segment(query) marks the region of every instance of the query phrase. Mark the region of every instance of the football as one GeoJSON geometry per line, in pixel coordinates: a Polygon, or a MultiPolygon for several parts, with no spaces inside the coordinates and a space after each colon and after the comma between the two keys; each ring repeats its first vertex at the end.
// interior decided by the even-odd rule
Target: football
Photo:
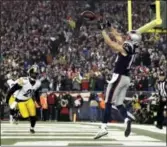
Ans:
{"type": "Polygon", "coordinates": [[[96,19],[97,18],[94,12],[87,10],[85,11],[84,11],[80,14],[84,19],[92,21],[96,19]]]}

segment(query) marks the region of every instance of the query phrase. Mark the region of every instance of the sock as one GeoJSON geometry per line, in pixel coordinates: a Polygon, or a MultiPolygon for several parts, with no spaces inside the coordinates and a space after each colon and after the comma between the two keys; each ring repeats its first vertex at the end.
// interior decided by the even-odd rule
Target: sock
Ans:
{"type": "Polygon", "coordinates": [[[125,117],[124,122],[126,125],[129,119],[127,118],[126,119],[125,117]]]}
{"type": "Polygon", "coordinates": [[[111,103],[106,103],[105,106],[104,116],[102,122],[103,124],[107,124],[107,123],[111,118],[111,103]]]}
{"type": "Polygon", "coordinates": [[[107,127],[107,123],[102,123],[101,128],[102,129],[106,129],[107,127]]]}
{"type": "Polygon", "coordinates": [[[10,115],[10,120],[14,119],[13,118],[13,115],[10,115]]]}
{"type": "Polygon", "coordinates": [[[124,120],[128,117],[126,108],[122,105],[118,105],[117,107],[119,111],[124,119],[124,120]]]}
{"type": "Polygon", "coordinates": [[[12,117],[15,113],[15,110],[14,109],[10,109],[10,114],[12,117]]]}
{"type": "Polygon", "coordinates": [[[34,128],[36,123],[36,117],[30,117],[30,120],[31,128],[34,128]]]}

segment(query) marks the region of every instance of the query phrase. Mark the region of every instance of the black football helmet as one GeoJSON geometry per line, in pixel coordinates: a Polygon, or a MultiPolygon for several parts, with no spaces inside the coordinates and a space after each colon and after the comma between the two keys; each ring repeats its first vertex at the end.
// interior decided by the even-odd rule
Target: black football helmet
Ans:
{"type": "Polygon", "coordinates": [[[31,80],[35,81],[38,77],[39,75],[39,69],[38,65],[33,65],[28,71],[29,76],[31,80]]]}

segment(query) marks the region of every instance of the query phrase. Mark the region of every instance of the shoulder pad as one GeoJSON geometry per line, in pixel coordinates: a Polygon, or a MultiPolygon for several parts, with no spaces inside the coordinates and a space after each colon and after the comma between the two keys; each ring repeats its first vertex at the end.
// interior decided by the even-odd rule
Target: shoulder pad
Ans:
{"type": "Polygon", "coordinates": [[[133,54],[134,53],[133,49],[133,45],[129,42],[127,41],[125,41],[123,45],[123,49],[129,54],[133,54]]]}
{"type": "Polygon", "coordinates": [[[27,77],[19,77],[21,78],[17,79],[17,83],[21,86],[23,86],[26,82],[28,79],[27,77]]]}

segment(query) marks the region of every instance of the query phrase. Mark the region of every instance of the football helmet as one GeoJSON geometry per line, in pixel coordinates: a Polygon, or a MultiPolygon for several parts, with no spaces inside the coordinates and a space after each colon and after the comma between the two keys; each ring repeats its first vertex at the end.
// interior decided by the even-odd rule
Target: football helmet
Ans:
{"type": "Polygon", "coordinates": [[[38,65],[33,65],[28,71],[29,76],[31,80],[35,81],[38,77],[39,75],[39,69],[38,65]]]}
{"type": "Polygon", "coordinates": [[[141,41],[142,37],[140,33],[138,31],[134,30],[130,31],[127,33],[127,40],[131,42],[133,45],[137,45],[138,46],[141,41]]]}

